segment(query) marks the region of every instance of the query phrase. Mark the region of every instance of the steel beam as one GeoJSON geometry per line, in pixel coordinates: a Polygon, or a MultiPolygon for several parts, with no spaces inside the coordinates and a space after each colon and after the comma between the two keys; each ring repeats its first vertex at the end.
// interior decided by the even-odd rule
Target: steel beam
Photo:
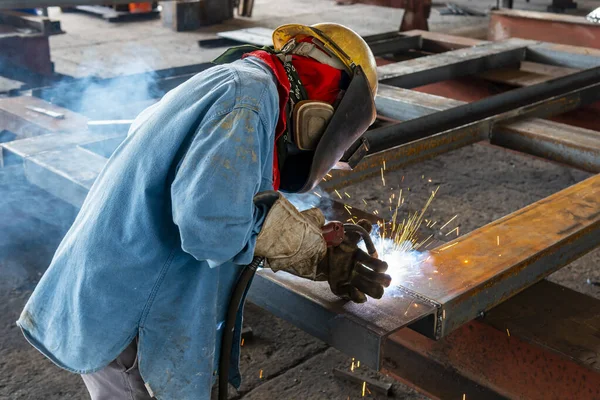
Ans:
{"type": "Polygon", "coordinates": [[[411,282],[400,284],[441,305],[440,311],[443,315],[440,326],[431,326],[431,331],[421,330],[430,337],[440,338],[538,281],[599,245],[600,229],[600,174],[592,177],[474,231],[432,251],[432,262],[438,273],[424,272],[418,277],[411,276],[411,282]]]}
{"type": "Polygon", "coordinates": [[[600,66],[546,82],[542,85],[524,87],[503,93],[471,103],[459,106],[425,117],[409,120],[405,122],[368,131],[365,135],[370,144],[371,152],[375,153],[381,151],[442,132],[475,123],[481,123],[490,117],[497,121],[526,116],[544,116],[553,115],[600,100],[600,66]],[[569,108],[568,101],[576,103],[569,108]]]}
{"type": "Polygon", "coordinates": [[[414,297],[400,288],[393,288],[379,301],[371,300],[361,305],[341,300],[331,293],[327,283],[309,281],[284,273],[276,273],[263,269],[258,272],[249,291],[249,300],[275,315],[288,321],[350,356],[355,357],[370,367],[380,369],[382,360],[382,346],[388,336],[399,329],[424,318],[433,319],[437,305],[432,302],[414,297]]]}
{"type": "Polygon", "coordinates": [[[578,69],[587,69],[600,66],[600,50],[574,46],[549,43],[541,43],[528,47],[525,60],[543,64],[578,69]]]}
{"type": "MultiPolygon", "coordinates": [[[[394,170],[482,140],[489,140],[492,136],[495,143],[528,153],[536,155],[536,145],[545,150],[544,155],[555,161],[567,163],[575,167],[589,170],[595,168],[597,151],[595,142],[591,139],[575,144],[567,139],[559,141],[541,133],[550,127],[555,132],[560,130],[563,125],[538,119],[528,120],[529,131],[522,129],[515,120],[527,115],[542,117],[557,115],[590,103],[599,93],[598,84],[581,92],[569,93],[548,100],[548,101],[530,105],[469,124],[431,135],[431,136],[377,152],[373,150],[351,171],[335,170],[330,172],[332,176],[319,185],[326,190],[337,189],[379,174],[382,163],[385,159],[387,169],[394,170]],[[508,136],[506,140],[502,137],[506,131],[508,136]],[[522,140],[513,138],[523,136],[522,140]]],[[[426,120],[427,116],[467,104],[463,102],[429,94],[384,85],[380,85],[376,103],[379,115],[398,120],[426,120]]],[[[403,122],[381,128],[393,132],[407,122],[403,122]]],[[[586,131],[588,138],[593,137],[592,131],[586,131]]]]}
{"type": "Polygon", "coordinates": [[[600,48],[600,25],[588,21],[585,17],[579,16],[532,11],[500,9],[491,12],[487,39],[495,41],[514,37],[592,48],[600,48]]]}
{"type": "Polygon", "coordinates": [[[384,371],[390,375],[434,399],[496,399],[501,398],[538,400],[557,399],[591,399],[600,398],[600,374],[598,361],[600,345],[600,324],[597,317],[600,301],[547,281],[542,281],[490,311],[485,317],[466,324],[440,341],[432,341],[408,329],[404,329],[391,336],[384,346],[384,371]]]}
{"type": "Polygon", "coordinates": [[[489,43],[478,46],[460,49],[407,61],[389,64],[378,67],[378,75],[380,82],[404,88],[412,88],[441,81],[479,73],[494,68],[513,66],[518,66],[520,62],[524,60],[526,48],[536,42],[517,39],[510,39],[503,42],[489,43]]]}
{"type": "Polygon", "coordinates": [[[525,121],[496,127],[492,132],[490,140],[494,144],[565,164],[594,173],[600,173],[600,132],[544,120],[536,120],[534,121],[525,121]]]}

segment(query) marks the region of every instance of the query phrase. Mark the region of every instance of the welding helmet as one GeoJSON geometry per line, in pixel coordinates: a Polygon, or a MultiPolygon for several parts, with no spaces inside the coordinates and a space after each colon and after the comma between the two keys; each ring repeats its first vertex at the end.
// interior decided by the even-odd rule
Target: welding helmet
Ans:
{"type": "Polygon", "coordinates": [[[332,23],[323,23],[310,26],[295,24],[289,24],[278,27],[273,33],[274,48],[283,63],[291,85],[290,98],[287,111],[288,117],[288,131],[278,140],[277,147],[280,169],[280,191],[299,193],[311,191],[333,167],[348,168],[348,164],[340,160],[344,157],[356,159],[367,150],[365,142],[357,147],[355,143],[375,120],[376,114],[374,99],[377,89],[377,76],[375,59],[368,45],[359,35],[350,29],[341,25],[332,23]],[[307,98],[306,93],[291,61],[293,54],[312,58],[319,62],[342,70],[344,78],[341,83],[341,97],[333,106],[326,102],[316,101],[307,98]]]}

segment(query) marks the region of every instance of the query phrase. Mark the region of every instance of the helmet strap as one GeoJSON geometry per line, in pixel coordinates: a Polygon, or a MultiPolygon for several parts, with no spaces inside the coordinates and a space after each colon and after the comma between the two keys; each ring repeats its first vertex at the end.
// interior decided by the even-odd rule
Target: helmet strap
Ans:
{"type": "Polygon", "coordinates": [[[295,46],[295,40],[291,40],[277,56],[282,63],[290,84],[289,100],[285,111],[287,120],[286,129],[282,136],[277,143],[279,162],[283,165],[288,152],[288,146],[295,147],[292,133],[294,128],[292,115],[295,105],[304,100],[308,100],[308,96],[305,88],[299,77],[299,75],[292,63],[292,56],[290,53],[295,46]]]}

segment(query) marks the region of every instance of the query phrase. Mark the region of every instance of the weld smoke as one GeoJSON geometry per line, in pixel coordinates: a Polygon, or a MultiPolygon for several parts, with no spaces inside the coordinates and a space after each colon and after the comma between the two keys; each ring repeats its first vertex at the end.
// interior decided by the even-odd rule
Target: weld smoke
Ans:
{"type": "MultiPolygon", "coordinates": [[[[0,157],[0,291],[19,289],[30,290],[48,266],[56,248],[74,220],[78,210],[27,181],[22,163],[3,166],[0,157]]],[[[91,72],[101,76],[66,81],[56,87],[48,101],[80,113],[91,119],[133,119],[145,108],[156,101],[161,94],[157,90],[157,76],[153,71],[160,60],[160,55],[152,48],[123,48],[130,61],[126,65],[114,55],[102,58],[93,48],[86,50],[85,60],[90,60],[79,66],[74,76],[85,76],[91,72]],[[136,74],[130,77],[103,79],[108,73],[112,76],[136,74]]],[[[0,143],[25,138],[13,132],[0,130],[0,143]]]]}
{"type": "Polygon", "coordinates": [[[50,101],[84,115],[93,120],[104,120],[133,119],[144,109],[158,100],[163,94],[158,87],[159,77],[155,71],[162,58],[156,49],[142,46],[137,47],[127,46],[122,48],[120,53],[107,55],[99,52],[93,47],[85,50],[85,60],[93,60],[90,62],[86,61],[78,66],[75,76],[84,76],[74,82],[65,82],[58,87],[50,101]]]}

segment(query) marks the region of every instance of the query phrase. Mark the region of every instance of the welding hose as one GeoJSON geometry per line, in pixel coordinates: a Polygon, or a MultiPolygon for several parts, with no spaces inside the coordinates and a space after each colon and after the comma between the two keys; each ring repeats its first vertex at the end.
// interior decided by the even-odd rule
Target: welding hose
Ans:
{"type": "Polygon", "coordinates": [[[263,257],[257,257],[255,256],[250,264],[245,266],[233,290],[233,293],[228,307],[221,345],[219,368],[218,400],[227,400],[228,396],[228,389],[229,371],[231,352],[233,345],[234,330],[239,308],[243,297],[258,267],[263,262],[263,257]]]}

